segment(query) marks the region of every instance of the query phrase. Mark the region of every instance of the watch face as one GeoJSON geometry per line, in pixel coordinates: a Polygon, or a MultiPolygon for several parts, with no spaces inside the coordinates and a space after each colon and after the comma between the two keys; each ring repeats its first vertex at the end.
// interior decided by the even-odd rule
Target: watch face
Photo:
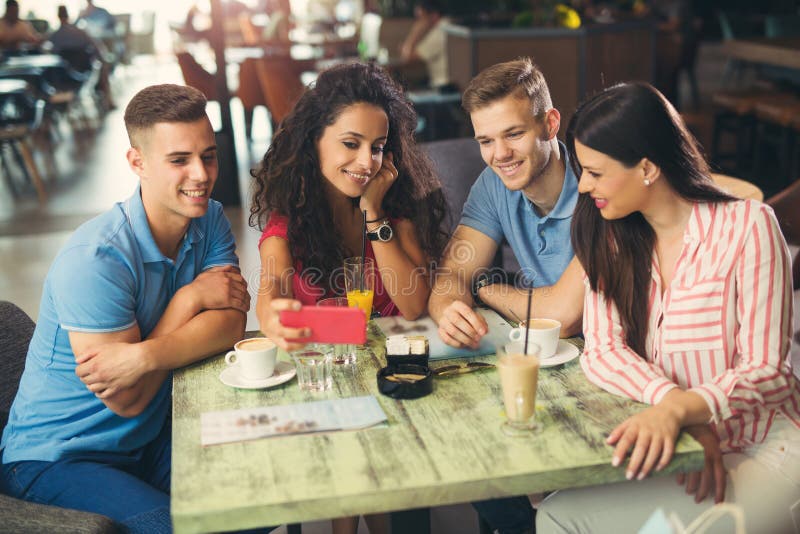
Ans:
{"type": "Polygon", "coordinates": [[[382,241],[389,241],[392,237],[393,233],[392,228],[388,225],[382,225],[377,231],[378,235],[378,239],[382,241]]]}

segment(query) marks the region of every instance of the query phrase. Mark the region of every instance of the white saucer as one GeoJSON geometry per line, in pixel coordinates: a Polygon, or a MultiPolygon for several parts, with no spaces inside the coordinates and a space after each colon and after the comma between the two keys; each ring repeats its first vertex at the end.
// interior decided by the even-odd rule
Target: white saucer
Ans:
{"type": "Polygon", "coordinates": [[[284,361],[280,361],[276,363],[274,374],[269,378],[257,380],[247,379],[239,375],[239,367],[235,364],[227,366],[220,374],[219,378],[223,384],[236,388],[247,389],[262,389],[272,387],[281,384],[290,380],[296,375],[296,369],[292,363],[284,361]]]}
{"type": "Polygon", "coordinates": [[[580,355],[580,350],[574,345],[564,340],[559,340],[557,347],[556,353],[552,356],[548,358],[540,358],[540,367],[550,367],[566,363],[574,359],[580,355]]]}

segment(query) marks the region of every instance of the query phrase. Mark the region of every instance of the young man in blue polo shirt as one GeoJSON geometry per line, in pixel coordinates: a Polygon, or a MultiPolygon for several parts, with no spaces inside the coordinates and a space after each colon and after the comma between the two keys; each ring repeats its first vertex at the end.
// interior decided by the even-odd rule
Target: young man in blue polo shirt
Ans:
{"type": "Polygon", "coordinates": [[[195,89],[172,84],[148,87],[133,97],[124,114],[131,145],[126,159],[141,181],[132,197],[80,227],[56,256],[45,281],[39,316],[19,388],[2,439],[2,490],[21,499],[104,514],[118,521],[134,532],[170,532],[169,504],[171,437],[171,371],[220,351],[242,338],[249,302],[246,284],[239,272],[234,240],[220,204],[209,199],[218,173],[214,133],[205,112],[205,97],[195,89]]]}
{"type": "Polygon", "coordinates": [[[430,314],[439,326],[439,334],[446,343],[456,347],[477,347],[487,331],[486,321],[472,309],[474,304],[485,304],[506,316],[510,308],[518,318],[526,314],[527,290],[499,281],[489,269],[503,238],[508,241],[521,267],[521,284],[534,288],[533,311],[535,316],[556,319],[562,322],[562,337],[579,332],[583,303],[582,269],[574,256],[570,240],[570,224],[578,195],[576,178],[569,165],[565,148],[556,138],[560,125],[560,114],[553,106],[542,72],[527,58],[494,65],[478,74],[464,92],[462,103],[471,118],[477,142],[487,166],[474,184],[464,207],[461,220],[450,241],[428,303],[430,314]]]}
{"type": "MultiPolygon", "coordinates": [[[[560,125],[560,114],[553,106],[547,85],[541,72],[528,58],[494,65],[478,74],[463,93],[462,104],[471,117],[476,139],[487,167],[473,185],[462,213],[462,218],[449,243],[428,303],[429,313],[438,324],[440,337],[448,344],[457,347],[477,347],[488,329],[485,319],[473,310],[474,304],[485,304],[506,316],[510,310],[520,318],[526,314],[527,290],[498,280],[490,268],[499,246],[504,239],[508,241],[520,265],[523,285],[534,288],[533,311],[535,316],[556,319],[562,322],[562,337],[579,331],[583,305],[582,269],[574,256],[570,239],[571,219],[578,195],[576,178],[569,165],[565,147],[556,138],[560,125]]],[[[534,512],[526,496],[519,496],[472,503],[481,516],[499,534],[520,534],[534,532],[534,512]]]]}

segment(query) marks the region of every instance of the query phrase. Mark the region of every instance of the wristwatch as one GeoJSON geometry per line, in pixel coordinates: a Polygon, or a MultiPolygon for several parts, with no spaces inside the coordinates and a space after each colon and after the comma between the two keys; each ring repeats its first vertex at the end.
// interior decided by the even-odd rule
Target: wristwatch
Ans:
{"type": "Polygon", "coordinates": [[[483,272],[474,277],[471,289],[472,296],[474,301],[476,305],[483,306],[487,306],[480,298],[478,294],[479,290],[484,287],[494,284],[496,282],[487,272],[483,272]]]}
{"type": "Polygon", "coordinates": [[[380,225],[373,229],[366,232],[367,238],[371,241],[376,241],[387,242],[391,240],[393,236],[393,230],[388,219],[385,219],[381,221],[380,225]]]}

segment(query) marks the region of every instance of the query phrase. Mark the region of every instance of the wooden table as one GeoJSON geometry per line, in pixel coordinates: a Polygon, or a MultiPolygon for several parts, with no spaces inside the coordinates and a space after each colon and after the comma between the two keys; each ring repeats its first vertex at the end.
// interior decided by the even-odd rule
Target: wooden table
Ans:
{"type": "Polygon", "coordinates": [[[6,67],[19,68],[50,68],[67,66],[66,62],[61,56],[54,54],[37,54],[33,55],[15,56],[6,58],[1,65],[6,67]]]}
{"type": "Polygon", "coordinates": [[[800,70],[800,37],[791,37],[769,38],[759,38],[741,39],[730,40],[723,43],[723,52],[732,58],[754,63],[784,67],[800,70]]]}
{"type": "Polygon", "coordinates": [[[245,60],[251,58],[258,59],[266,57],[285,58],[304,65],[305,68],[315,68],[316,62],[323,59],[323,55],[321,50],[316,50],[312,47],[301,45],[293,45],[289,47],[284,47],[269,45],[262,46],[230,46],[225,48],[225,56],[227,63],[232,64],[234,63],[239,64],[245,60]]]}
{"type": "MultiPolygon", "coordinates": [[[[362,352],[357,366],[336,369],[334,390],[320,395],[301,392],[294,380],[270,390],[235,390],[217,380],[225,362],[220,355],[174,373],[171,517],[177,533],[232,530],[378,512],[404,510],[625,480],[623,469],[610,466],[611,448],[604,443],[610,429],[642,406],[605,392],[586,381],[577,359],[561,366],[541,370],[536,413],[542,431],[527,437],[507,437],[499,430],[503,419],[499,379],[495,369],[436,380],[434,393],[422,399],[397,401],[377,393],[376,371],[384,365],[383,343],[376,326],[370,325],[370,355],[362,352]],[[368,394],[374,394],[388,417],[388,426],[358,431],[280,437],[204,448],[200,446],[200,413],[207,411],[283,404],[368,394]]],[[[661,474],[700,469],[704,463],[702,447],[687,435],[682,435],[670,467],[661,474]]],[[[493,355],[480,360],[494,361],[493,355]]]]}

